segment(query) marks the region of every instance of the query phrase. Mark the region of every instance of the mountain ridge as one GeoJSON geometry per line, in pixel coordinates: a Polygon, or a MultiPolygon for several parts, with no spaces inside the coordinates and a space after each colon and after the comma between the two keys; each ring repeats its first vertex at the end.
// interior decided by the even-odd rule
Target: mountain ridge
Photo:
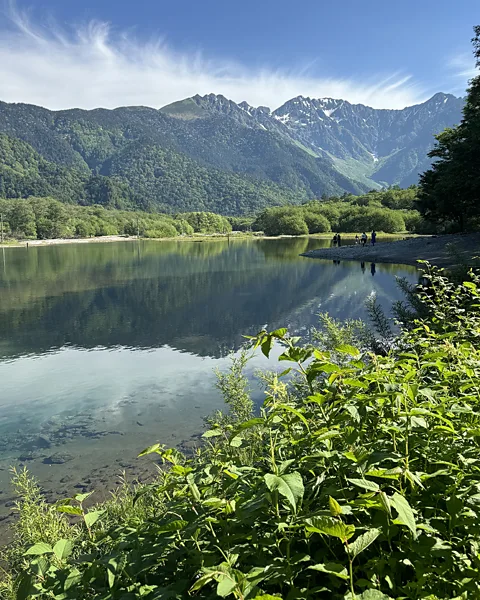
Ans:
{"type": "Polygon", "coordinates": [[[418,174],[430,166],[430,162],[426,155],[433,145],[433,135],[460,121],[464,100],[453,95],[439,92],[424,102],[398,109],[375,109],[363,104],[354,104],[342,99],[326,98],[313,98],[300,95],[289,100],[274,110],[267,107],[254,107],[245,102],[237,104],[221,95],[210,94],[203,96],[198,95],[163,107],[159,110],[174,117],[193,120],[204,118],[213,112],[220,112],[250,127],[257,125],[273,131],[304,147],[319,157],[332,159],[338,171],[353,178],[349,171],[356,161],[356,177],[371,179],[372,186],[395,185],[409,185],[418,181],[418,174]],[[418,148],[412,147],[412,143],[418,138],[418,148]]]}
{"type": "MultiPolygon", "coordinates": [[[[377,109],[339,99],[296,96],[274,110],[263,106],[255,107],[245,102],[238,103],[218,94],[196,95],[158,109],[147,107],[121,107],[114,109],[72,109],[55,111],[29,104],[0,102],[0,133],[30,145],[32,152],[24,146],[14,149],[11,142],[4,143],[0,163],[8,166],[12,153],[19,152],[42,168],[25,169],[32,181],[42,172],[55,173],[54,164],[72,171],[59,174],[70,181],[85,181],[92,177],[112,178],[112,183],[94,188],[115,188],[126,194],[125,204],[138,203],[154,210],[211,209],[224,214],[232,210],[239,214],[272,204],[300,203],[312,198],[363,193],[369,190],[397,184],[407,186],[417,181],[418,173],[429,167],[428,153],[434,142],[433,134],[460,121],[463,99],[439,92],[425,102],[401,110],[377,109]],[[256,186],[260,195],[257,203],[251,197],[256,186]]],[[[45,189],[37,182],[28,187],[22,175],[4,167],[0,172],[0,190],[15,190],[24,195],[31,189],[45,189]]],[[[79,184],[72,188],[70,201],[88,202],[79,184]]],[[[52,189],[62,189],[62,199],[69,198],[69,185],[62,186],[56,179],[52,189]]]]}

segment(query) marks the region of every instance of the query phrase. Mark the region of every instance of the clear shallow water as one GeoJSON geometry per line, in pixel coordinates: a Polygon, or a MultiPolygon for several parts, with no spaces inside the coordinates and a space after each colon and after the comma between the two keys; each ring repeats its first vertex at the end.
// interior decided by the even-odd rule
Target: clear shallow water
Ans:
{"type": "MultiPolygon", "coordinates": [[[[417,281],[414,267],[391,265],[362,266],[355,262],[336,263],[300,257],[300,253],[329,243],[313,239],[206,241],[202,242],[137,242],[5,249],[0,256],[0,516],[10,509],[9,466],[27,465],[47,489],[68,495],[76,483],[95,488],[112,486],[120,470],[138,470],[137,453],[153,442],[192,447],[202,427],[203,417],[222,405],[215,383],[214,368],[228,369],[230,351],[238,350],[244,335],[283,326],[300,335],[307,335],[322,310],[340,318],[365,318],[364,299],[375,290],[385,309],[401,296],[395,284],[396,274],[417,281]]],[[[276,367],[259,356],[250,366],[251,372],[260,366],[276,367]]],[[[256,399],[261,402],[262,391],[254,387],[256,399]]]]}

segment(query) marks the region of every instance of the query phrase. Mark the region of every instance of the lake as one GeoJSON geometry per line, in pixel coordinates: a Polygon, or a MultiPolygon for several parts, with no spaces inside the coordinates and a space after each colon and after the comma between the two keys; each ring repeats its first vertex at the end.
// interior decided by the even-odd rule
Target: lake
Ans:
{"type": "MultiPolygon", "coordinates": [[[[301,238],[297,239],[184,242],[141,241],[0,249],[0,518],[12,510],[8,467],[26,465],[53,498],[84,489],[100,489],[100,498],[124,469],[130,477],[148,474],[152,460],[135,458],[143,448],[157,441],[186,448],[196,446],[204,417],[223,405],[215,384],[214,368],[228,369],[230,352],[238,350],[246,335],[253,335],[263,328],[289,327],[290,332],[307,337],[321,310],[339,318],[366,318],[364,300],[374,291],[385,310],[401,297],[394,276],[403,276],[413,283],[418,277],[415,267],[324,261],[299,256],[301,252],[330,244],[325,240],[301,238]]],[[[277,368],[277,364],[258,355],[249,366],[249,374],[259,367],[277,368]]],[[[258,385],[251,384],[255,400],[260,404],[263,393],[258,385]]]]}

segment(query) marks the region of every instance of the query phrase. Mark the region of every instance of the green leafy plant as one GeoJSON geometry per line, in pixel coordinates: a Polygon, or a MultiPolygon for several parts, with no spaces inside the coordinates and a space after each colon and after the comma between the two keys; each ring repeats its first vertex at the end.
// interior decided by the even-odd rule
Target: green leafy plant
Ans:
{"type": "MultiPolygon", "coordinates": [[[[419,293],[427,315],[409,326],[393,349],[383,357],[344,343],[330,351],[289,336],[286,330],[263,331],[250,340],[252,349],[269,355],[274,344],[282,346],[279,362],[287,368],[269,378],[265,401],[259,415],[243,420],[232,419],[218,434],[215,427],[204,434],[205,445],[193,459],[155,443],[141,454],[154,454],[167,466],[157,481],[136,496],[139,503],[147,493],[162,499],[161,508],[152,518],[132,519],[88,532],[89,554],[68,554],[69,545],[43,542],[25,550],[25,565],[16,596],[18,600],[29,597],[134,599],[236,598],[242,600],[259,598],[372,600],[395,598],[442,600],[480,597],[480,351],[477,346],[480,327],[480,293],[476,276],[457,286],[433,268],[424,275],[428,283],[419,293]],[[46,561],[49,569],[39,571],[39,557],[46,561]]],[[[78,499],[64,506],[76,507],[84,500],[78,499]]]]}

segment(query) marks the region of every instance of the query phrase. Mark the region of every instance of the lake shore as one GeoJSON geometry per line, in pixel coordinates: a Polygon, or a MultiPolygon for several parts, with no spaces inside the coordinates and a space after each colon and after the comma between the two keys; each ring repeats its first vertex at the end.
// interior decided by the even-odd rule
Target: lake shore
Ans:
{"type": "MultiPolygon", "coordinates": [[[[279,235],[281,236],[266,236],[259,232],[247,232],[235,231],[228,234],[224,233],[184,235],[175,237],[163,238],[150,238],[121,235],[114,235],[83,238],[57,238],[37,240],[10,240],[0,244],[0,248],[37,247],[57,245],[76,244],[99,243],[138,241],[173,241],[194,242],[211,241],[227,239],[253,239],[257,240],[290,238],[295,239],[304,238],[331,239],[333,233],[321,234],[313,234],[301,236],[279,235]]],[[[354,240],[355,234],[343,234],[344,239],[354,240]]],[[[401,234],[386,234],[382,237],[389,238],[396,238],[401,234]]]]}
{"type": "MultiPolygon", "coordinates": [[[[447,267],[463,262],[473,266],[476,257],[480,256],[480,233],[474,233],[411,238],[387,243],[380,243],[374,246],[370,245],[363,246],[359,245],[316,249],[303,253],[302,256],[321,259],[360,261],[374,263],[390,263],[412,265],[417,265],[417,261],[423,260],[440,267],[447,267]],[[456,247],[453,253],[449,247],[452,243],[456,247]]],[[[379,239],[383,238],[380,234],[379,239]]]]}

